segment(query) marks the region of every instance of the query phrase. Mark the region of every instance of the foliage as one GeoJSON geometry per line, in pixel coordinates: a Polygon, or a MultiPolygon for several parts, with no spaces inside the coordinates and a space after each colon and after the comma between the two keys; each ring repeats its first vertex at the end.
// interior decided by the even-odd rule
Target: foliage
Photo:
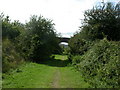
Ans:
{"type": "Polygon", "coordinates": [[[81,61],[82,60],[83,60],[81,56],[80,55],[76,55],[71,57],[72,59],[72,64],[75,65],[79,64],[81,61]]]}
{"type": "Polygon", "coordinates": [[[4,41],[2,43],[2,72],[5,73],[3,72],[7,72],[11,69],[15,69],[19,64],[23,63],[23,59],[24,60],[16,50],[15,44],[13,43],[8,39],[4,39],[4,41]]]}
{"type": "Polygon", "coordinates": [[[77,33],[70,39],[69,44],[70,48],[69,61],[70,59],[72,63],[81,73],[82,71],[82,75],[88,83],[89,82],[93,87],[98,88],[119,88],[120,84],[119,74],[120,74],[119,68],[120,62],[120,41],[119,43],[120,37],[120,14],[119,12],[120,8],[120,4],[104,3],[102,7],[102,5],[99,5],[90,10],[85,11],[84,15],[85,17],[82,27],[80,29],[81,31],[77,33]]]}
{"type": "Polygon", "coordinates": [[[119,12],[120,8],[120,4],[117,4],[115,5],[109,2],[110,3],[104,3],[103,7],[102,5],[99,5],[90,10],[85,11],[85,14],[84,12],[85,19],[84,19],[82,28],[84,31],[82,32],[86,32],[86,35],[89,35],[87,37],[93,40],[98,39],[103,39],[106,35],[107,39],[112,40],[120,40],[120,27],[119,29],[120,23],[120,14],[119,12]]]}
{"type": "Polygon", "coordinates": [[[2,39],[6,39],[7,38],[11,40],[15,40],[16,37],[20,35],[21,29],[22,31],[21,23],[18,22],[20,21],[15,21],[12,23],[10,22],[9,17],[8,15],[7,17],[3,17],[2,20],[2,39]]]}
{"type": "Polygon", "coordinates": [[[12,69],[16,68],[19,64],[23,63],[23,59],[24,60],[21,56],[19,52],[17,50],[16,46],[17,46],[16,42],[16,38],[19,36],[23,29],[22,26],[22,24],[17,21],[11,22],[9,18],[9,16],[6,16],[5,18],[4,14],[1,14],[0,17],[2,21],[2,69],[3,67],[2,72],[7,72],[11,69],[12,69]]]}
{"type": "Polygon", "coordinates": [[[26,24],[26,30],[25,34],[22,35],[19,40],[20,45],[18,46],[21,46],[24,55],[22,56],[27,57],[29,58],[27,59],[31,59],[29,60],[40,62],[38,61],[46,59],[55,51],[53,50],[59,49],[58,46],[59,48],[59,43],[56,32],[55,33],[54,25],[51,20],[43,18],[42,16],[38,17],[37,16],[33,16],[29,19],[31,20],[27,23],[26,24]]]}
{"type": "Polygon", "coordinates": [[[63,55],[64,53],[64,55],[68,55],[70,51],[70,49],[67,45],[66,47],[64,47],[63,55]]]}
{"type": "Polygon", "coordinates": [[[81,57],[76,59],[76,64],[77,62],[76,66],[82,73],[84,78],[95,87],[99,88],[103,87],[101,88],[118,88],[120,85],[119,81],[120,81],[119,75],[120,73],[120,66],[119,68],[120,62],[120,42],[116,43],[117,42],[110,42],[105,39],[103,40],[102,40],[98,43],[97,43],[85,54],[82,56],[78,56],[81,57]]]}
{"type": "Polygon", "coordinates": [[[25,24],[23,24],[18,21],[11,22],[8,15],[5,18],[4,14],[1,14],[0,17],[2,21],[2,30],[3,48],[3,53],[2,51],[3,57],[3,72],[6,72],[13,68],[16,68],[23,60],[39,62],[41,60],[47,59],[52,54],[56,51],[59,53],[60,49],[61,49],[59,46],[59,40],[57,37],[57,35],[54,28],[54,23],[53,25],[52,20],[47,19],[42,17],[43,16],[38,17],[34,15],[34,16],[31,17],[29,22],[25,24]]]}
{"type": "Polygon", "coordinates": [[[95,42],[91,41],[88,41],[82,37],[81,38],[82,33],[79,34],[79,33],[75,35],[70,39],[69,43],[70,51],[71,54],[76,55],[77,54],[82,55],[87,51],[89,50],[91,46],[96,42],[94,41],[95,42]]]}

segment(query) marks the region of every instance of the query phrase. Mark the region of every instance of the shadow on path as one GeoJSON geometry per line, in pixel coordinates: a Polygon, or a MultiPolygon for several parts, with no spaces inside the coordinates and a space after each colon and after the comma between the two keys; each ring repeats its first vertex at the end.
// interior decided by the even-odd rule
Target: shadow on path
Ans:
{"type": "Polygon", "coordinates": [[[40,62],[40,64],[44,64],[49,66],[58,67],[63,67],[67,66],[70,62],[67,60],[55,59],[51,59],[49,60],[45,60],[47,61],[40,62]]]}

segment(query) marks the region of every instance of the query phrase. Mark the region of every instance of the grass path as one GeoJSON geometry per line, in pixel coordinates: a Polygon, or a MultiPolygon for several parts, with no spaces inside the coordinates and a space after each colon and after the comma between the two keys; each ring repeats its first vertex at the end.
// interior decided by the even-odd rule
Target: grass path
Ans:
{"type": "Polygon", "coordinates": [[[87,88],[89,87],[89,83],[88,85],[81,76],[79,72],[78,72],[72,67],[66,65],[70,62],[68,61],[67,60],[67,56],[59,55],[55,55],[55,59],[46,61],[41,63],[42,64],[32,63],[28,63],[24,65],[23,65],[17,69],[13,71],[12,72],[12,73],[5,75],[7,74],[3,74],[3,88],[87,88]]]}
{"type": "Polygon", "coordinates": [[[57,67],[55,74],[54,72],[53,83],[51,86],[54,88],[59,88],[60,86],[59,85],[59,81],[61,77],[60,76],[60,72],[58,68],[57,67]]]}

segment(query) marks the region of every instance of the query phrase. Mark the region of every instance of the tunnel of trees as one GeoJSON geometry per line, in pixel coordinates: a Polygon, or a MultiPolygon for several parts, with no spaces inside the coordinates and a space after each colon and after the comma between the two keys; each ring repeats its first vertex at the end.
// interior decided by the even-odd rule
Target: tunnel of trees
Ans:
{"type": "MultiPolygon", "coordinates": [[[[105,3],[98,5],[97,5],[91,9],[84,12],[84,19],[81,27],[79,28],[80,30],[78,33],[74,34],[74,36],[70,38],[66,52],[71,63],[77,70],[81,72],[83,77],[84,77],[86,82],[90,83],[94,88],[119,88],[120,86],[120,80],[119,76],[120,72],[120,22],[120,4],[115,4],[108,2],[109,3],[105,3]]],[[[2,21],[2,65],[3,69],[2,72],[4,73],[8,72],[11,68],[13,69],[17,67],[21,64],[26,61],[38,62],[49,59],[49,57],[50,59],[52,54],[59,54],[63,51],[59,44],[62,41],[58,38],[59,36],[54,27],[55,24],[49,19],[45,18],[42,16],[37,16],[35,15],[31,16],[29,22],[23,24],[18,21],[13,21],[12,23],[9,17],[10,16],[6,16],[2,13],[1,12],[0,18],[2,21]]]]}

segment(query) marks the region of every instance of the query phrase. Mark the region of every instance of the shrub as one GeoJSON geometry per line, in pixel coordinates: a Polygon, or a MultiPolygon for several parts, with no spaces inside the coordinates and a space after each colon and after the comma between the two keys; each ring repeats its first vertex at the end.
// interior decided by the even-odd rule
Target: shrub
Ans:
{"type": "Polygon", "coordinates": [[[72,62],[75,66],[76,68],[82,72],[83,76],[86,80],[87,81],[95,87],[100,88],[107,88],[111,87],[112,88],[116,88],[120,86],[120,80],[119,76],[120,72],[120,40],[120,12],[119,14],[120,8],[120,4],[113,4],[109,2],[110,3],[105,3],[101,5],[101,4],[97,6],[92,9],[85,11],[84,16],[85,16],[82,27],[80,29],[81,31],[76,34],[70,39],[69,43],[70,51],[69,60],[72,60],[72,62]]]}
{"type": "Polygon", "coordinates": [[[79,64],[80,63],[82,59],[80,55],[75,55],[77,56],[73,56],[72,59],[72,64],[75,65],[79,64]]]}
{"type": "Polygon", "coordinates": [[[24,61],[23,57],[21,56],[17,49],[18,49],[17,46],[18,42],[17,44],[16,39],[21,33],[21,32],[24,28],[21,23],[17,22],[19,21],[10,22],[9,17],[10,16],[4,17],[3,13],[2,15],[1,13],[0,18],[2,21],[2,65],[3,69],[2,67],[2,72],[5,72],[3,73],[10,71],[8,70],[13,69],[15,68],[24,61]]]}
{"type": "Polygon", "coordinates": [[[82,37],[81,38],[82,33],[79,33],[77,34],[73,37],[70,39],[69,44],[70,50],[69,50],[71,54],[76,55],[82,55],[92,47],[90,46],[93,46],[96,41],[89,41],[85,39],[82,37]]]}
{"type": "Polygon", "coordinates": [[[77,65],[76,67],[81,71],[83,76],[86,80],[87,81],[95,87],[100,88],[118,88],[120,85],[120,80],[119,76],[120,72],[119,70],[120,70],[119,64],[120,66],[120,42],[112,42],[112,41],[110,42],[105,39],[103,40],[102,40],[98,43],[97,43],[85,54],[79,58],[79,60],[77,59],[78,64],[75,65],[77,65]]]}
{"type": "Polygon", "coordinates": [[[16,68],[19,64],[23,63],[24,60],[16,50],[15,46],[9,39],[5,39],[2,43],[2,71],[3,73],[7,72],[11,69],[12,69],[16,68]]]}
{"type": "Polygon", "coordinates": [[[25,58],[31,61],[40,62],[42,60],[48,59],[50,56],[50,55],[54,53],[54,51],[60,51],[57,49],[61,49],[59,47],[59,43],[56,32],[55,31],[54,27],[54,23],[51,22],[53,21],[48,19],[41,17],[43,16],[36,17],[38,16],[33,15],[30,19],[31,20],[27,23],[26,24],[26,32],[19,37],[19,41],[18,39],[19,45],[17,45],[21,48],[23,53],[21,53],[25,58]]]}

